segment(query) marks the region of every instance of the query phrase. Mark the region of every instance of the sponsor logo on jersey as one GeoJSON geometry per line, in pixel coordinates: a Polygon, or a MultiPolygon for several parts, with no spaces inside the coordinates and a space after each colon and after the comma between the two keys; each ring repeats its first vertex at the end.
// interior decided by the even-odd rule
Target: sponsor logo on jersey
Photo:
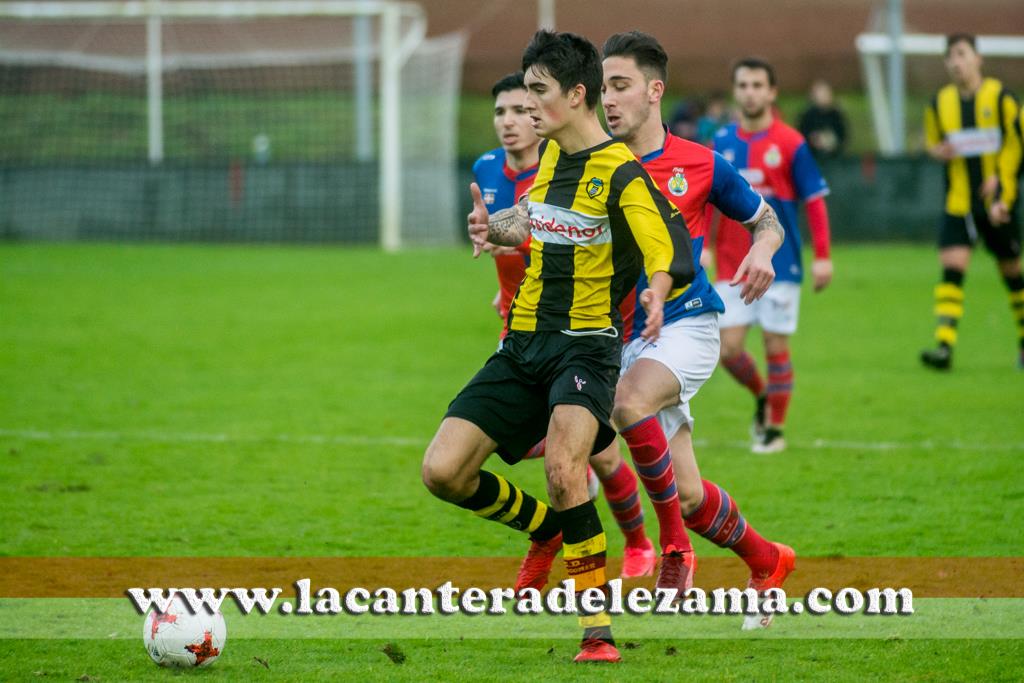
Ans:
{"type": "Polygon", "coordinates": [[[763,157],[763,161],[766,167],[771,168],[776,168],[780,166],[782,162],[782,155],[780,150],[777,145],[773,144],[766,150],[763,157]]]}
{"type": "Polygon", "coordinates": [[[589,239],[602,235],[605,230],[605,226],[601,225],[585,227],[570,224],[568,225],[558,222],[553,218],[546,220],[542,218],[530,218],[531,229],[562,235],[574,240],[589,239]]]}
{"type": "Polygon", "coordinates": [[[612,236],[607,215],[601,216],[590,215],[580,212],[539,202],[530,202],[529,208],[531,232],[533,237],[541,242],[567,245],[586,246],[610,243],[612,236]]]}
{"type": "Polygon", "coordinates": [[[703,304],[702,300],[699,296],[686,302],[684,306],[684,310],[688,311],[700,308],[703,304]]]}
{"type": "Polygon", "coordinates": [[[582,379],[579,377],[574,375],[574,378],[576,385],[578,391],[582,391],[583,386],[587,383],[586,380],[582,379]]]}
{"type": "Polygon", "coordinates": [[[597,177],[593,177],[588,182],[586,188],[587,193],[590,198],[594,198],[600,195],[604,190],[605,185],[603,180],[597,177]]]}
{"type": "Polygon", "coordinates": [[[669,191],[672,195],[680,197],[686,194],[688,187],[688,182],[685,177],[683,168],[673,168],[673,174],[668,181],[668,187],[669,191]]]}

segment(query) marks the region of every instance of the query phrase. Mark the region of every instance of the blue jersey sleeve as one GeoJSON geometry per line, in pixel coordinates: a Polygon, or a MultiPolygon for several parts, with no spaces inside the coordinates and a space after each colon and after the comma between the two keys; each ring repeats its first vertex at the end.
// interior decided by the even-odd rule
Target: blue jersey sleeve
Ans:
{"type": "Polygon", "coordinates": [[[792,166],[792,174],[797,196],[804,201],[829,194],[829,188],[819,169],[807,144],[803,142],[797,150],[794,156],[792,166]]]}
{"type": "Polygon", "coordinates": [[[742,223],[748,222],[755,217],[763,201],[761,195],[754,191],[746,180],[740,174],[736,168],[716,152],[714,156],[714,167],[712,185],[708,200],[726,216],[742,223]]]}

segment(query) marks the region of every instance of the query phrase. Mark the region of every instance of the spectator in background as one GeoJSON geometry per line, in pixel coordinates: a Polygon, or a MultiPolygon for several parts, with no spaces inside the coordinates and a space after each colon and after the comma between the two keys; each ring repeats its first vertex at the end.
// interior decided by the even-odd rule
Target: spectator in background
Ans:
{"type": "Polygon", "coordinates": [[[703,114],[697,122],[697,141],[701,144],[709,147],[713,146],[713,139],[716,132],[723,126],[730,122],[730,114],[725,96],[721,93],[714,93],[710,98],[703,114]]]}
{"type": "Polygon", "coordinates": [[[668,124],[671,133],[686,140],[694,141],[698,141],[698,124],[701,114],[699,104],[693,101],[682,100],[676,105],[668,124]]]}
{"type": "Polygon", "coordinates": [[[845,114],[835,105],[832,88],[826,81],[819,79],[813,83],[810,92],[810,104],[800,117],[798,128],[807,141],[814,155],[820,158],[836,157],[842,154],[847,140],[847,128],[845,114]]]}

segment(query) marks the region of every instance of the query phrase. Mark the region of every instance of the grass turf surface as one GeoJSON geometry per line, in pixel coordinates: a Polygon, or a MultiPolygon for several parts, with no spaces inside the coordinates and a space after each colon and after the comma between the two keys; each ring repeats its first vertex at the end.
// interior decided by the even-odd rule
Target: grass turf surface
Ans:
{"type": "MultiPolygon", "coordinates": [[[[348,249],[63,245],[0,245],[0,494],[6,502],[0,521],[0,555],[343,556],[519,555],[525,543],[516,533],[433,500],[419,482],[419,458],[449,400],[492,351],[500,323],[487,306],[494,289],[493,266],[459,251],[414,251],[397,255],[348,249]]],[[[754,457],[743,445],[753,402],[720,370],[701,391],[694,405],[701,472],[732,492],[749,521],[767,536],[787,541],[803,555],[1024,556],[1017,520],[1023,519],[1024,376],[1015,370],[1014,332],[1003,290],[989,258],[979,252],[970,275],[955,372],[932,375],[917,366],[916,352],[931,339],[931,290],[938,272],[934,251],[924,246],[837,247],[835,285],[821,296],[805,290],[800,333],[793,340],[796,383],[784,457],[754,457]]],[[[553,657],[532,641],[399,641],[409,660],[396,666],[380,653],[381,642],[346,640],[265,641],[233,638],[212,676],[493,678],[514,667],[530,678],[589,676],[676,678],[678,670],[712,679],[891,678],[926,680],[1020,678],[1021,641],[752,641],[643,641],[620,672],[579,674],[565,665],[573,640],[557,641],[553,657]],[[252,655],[274,662],[270,671],[253,662],[252,655]],[[665,648],[677,647],[677,659],[666,659],[665,648]]],[[[167,674],[151,669],[139,643],[3,640],[1,677],[31,677],[33,671],[111,679],[167,674]]],[[[535,462],[512,468],[491,464],[527,489],[544,494],[542,468],[535,462]]],[[[621,553],[621,537],[602,502],[611,553],[621,553]]],[[[725,554],[697,539],[699,555],[725,554]]],[[[649,532],[657,531],[648,505],[649,532]]]]}

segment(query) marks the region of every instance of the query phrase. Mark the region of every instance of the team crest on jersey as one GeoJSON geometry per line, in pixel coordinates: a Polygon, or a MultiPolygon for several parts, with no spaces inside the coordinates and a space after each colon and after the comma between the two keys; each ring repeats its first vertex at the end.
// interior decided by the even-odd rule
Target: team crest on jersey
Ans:
{"type": "Polygon", "coordinates": [[[670,193],[675,196],[681,196],[685,195],[688,189],[688,182],[685,177],[683,168],[677,167],[673,169],[673,174],[669,179],[667,185],[670,193]]]}
{"type": "Polygon", "coordinates": [[[586,188],[587,193],[590,198],[594,198],[600,195],[604,190],[605,185],[603,180],[597,177],[593,177],[588,181],[586,188]]]}
{"type": "Polygon", "coordinates": [[[483,200],[486,205],[490,205],[494,203],[496,196],[496,190],[484,188],[483,193],[483,200]]]}
{"type": "Polygon", "coordinates": [[[735,159],[735,153],[733,149],[729,148],[730,149],[726,149],[721,153],[724,159],[730,163],[733,163],[735,159]]]}
{"type": "Polygon", "coordinates": [[[777,168],[782,162],[782,156],[778,146],[773,144],[766,151],[763,157],[763,161],[766,167],[771,168],[777,168]]]}

